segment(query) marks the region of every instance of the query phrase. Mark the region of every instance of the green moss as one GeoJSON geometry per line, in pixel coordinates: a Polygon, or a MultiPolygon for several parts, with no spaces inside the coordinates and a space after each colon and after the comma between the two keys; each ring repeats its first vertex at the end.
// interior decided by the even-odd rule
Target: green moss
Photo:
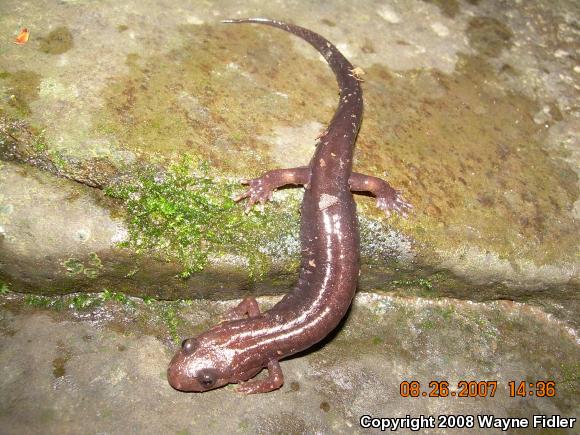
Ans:
{"type": "MultiPolygon", "coordinates": [[[[137,305],[130,297],[120,292],[114,292],[107,289],[100,293],[78,293],[74,294],[53,296],[27,295],[23,298],[24,304],[33,307],[43,309],[50,309],[60,311],[66,309],[81,311],[90,311],[100,306],[105,302],[114,302],[133,309],[137,305]]],[[[155,300],[151,299],[143,302],[148,305],[155,300]]]]}
{"type": "Polygon", "coordinates": [[[45,308],[49,306],[50,304],[50,298],[34,295],[27,295],[24,299],[25,304],[32,306],[41,308],[45,308]]]}
{"type": "Polygon", "coordinates": [[[455,313],[455,308],[451,305],[447,306],[436,307],[435,310],[442,318],[443,320],[448,321],[452,318],[455,313]]]}
{"type": "Polygon", "coordinates": [[[99,271],[97,269],[91,268],[86,268],[83,270],[83,274],[89,278],[93,279],[97,277],[99,275],[99,271]]]}
{"type": "Polygon", "coordinates": [[[129,278],[135,275],[140,269],[139,267],[136,267],[132,269],[125,275],[125,278],[129,278]]]}
{"type": "Polygon", "coordinates": [[[113,292],[107,289],[105,289],[101,294],[101,298],[103,302],[109,301],[113,301],[129,306],[134,306],[134,303],[128,296],[121,292],[113,292]]]}
{"type": "Polygon", "coordinates": [[[41,76],[36,72],[25,70],[18,70],[12,73],[5,72],[0,78],[0,85],[5,85],[8,98],[8,104],[14,111],[14,116],[24,116],[30,114],[30,104],[38,98],[40,87],[41,76]]]}
{"type": "MultiPolygon", "coordinates": [[[[375,66],[367,69],[368,83],[373,86],[365,92],[365,105],[374,109],[365,112],[364,126],[357,142],[357,171],[383,176],[382,170],[389,169],[388,181],[394,186],[403,190],[405,197],[415,208],[408,220],[392,219],[393,226],[410,237],[426,263],[434,265],[441,256],[451,256],[455,263],[457,252],[466,252],[462,260],[468,262],[479,254],[490,253],[491,268],[499,262],[533,261],[537,265],[573,261],[576,224],[570,211],[578,195],[577,176],[560,158],[546,159],[545,143],[547,127],[535,123],[532,118],[542,106],[523,95],[515,93],[498,94],[496,90],[503,82],[484,56],[460,56],[456,70],[451,76],[439,72],[415,70],[394,75],[385,67],[375,66]],[[441,96],[432,96],[435,88],[441,96]]],[[[381,216],[381,211],[375,209],[372,199],[357,199],[368,216],[381,216]]],[[[502,47],[509,47],[509,38],[505,32],[500,32],[498,44],[502,47]]],[[[485,23],[475,21],[473,31],[485,28],[485,23]]]]}
{"type": "Polygon", "coordinates": [[[65,172],[68,166],[67,161],[64,157],[60,151],[52,149],[48,150],[48,155],[50,159],[59,171],[61,171],[65,172]]]}
{"type": "MultiPolygon", "coordinates": [[[[16,145],[16,148],[10,147],[0,147],[0,158],[11,160],[15,157],[13,154],[16,149],[16,159],[32,162],[41,166],[48,160],[48,152],[49,142],[46,136],[46,130],[43,126],[31,123],[22,119],[26,111],[12,110],[14,98],[10,97],[9,104],[0,107],[0,145],[11,144],[16,145]]],[[[36,94],[33,93],[27,97],[29,102],[36,99],[36,94]]],[[[0,88],[3,86],[0,80],[0,88]]]]}
{"type": "Polygon", "coordinates": [[[45,131],[43,128],[34,138],[32,145],[33,150],[38,153],[43,153],[47,151],[48,147],[48,143],[45,135],[45,131]]]}
{"type": "Polygon", "coordinates": [[[180,340],[179,332],[178,331],[178,327],[181,321],[178,316],[175,304],[171,303],[168,303],[161,306],[160,309],[161,310],[160,315],[164,322],[174,343],[179,344],[180,340]]]}
{"type": "Polygon", "coordinates": [[[129,53],[127,57],[128,75],[112,79],[103,91],[105,104],[95,118],[94,127],[98,135],[114,136],[123,147],[145,154],[158,152],[166,156],[189,152],[208,160],[213,160],[221,169],[250,176],[263,165],[273,165],[267,150],[270,146],[264,137],[270,136],[275,128],[281,125],[302,125],[313,120],[324,122],[331,118],[333,110],[324,98],[312,98],[325,90],[328,97],[336,94],[336,86],[330,70],[316,59],[297,58],[293,37],[282,32],[266,29],[257,29],[251,26],[187,25],[175,29],[183,43],[180,48],[149,57],[129,53]],[[304,77],[304,71],[308,71],[308,79],[297,84],[297,77],[304,77]],[[282,56],[287,60],[283,65],[279,61],[282,56]],[[249,49],[253,56],[247,55],[249,49]]]}
{"type": "Polygon", "coordinates": [[[423,320],[419,325],[420,328],[424,330],[426,330],[433,329],[435,326],[435,322],[431,320],[427,319],[428,320],[423,320]]]}
{"type": "Polygon", "coordinates": [[[269,255],[278,255],[283,247],[264,246],[267,242],[278,239],[282,245],[285,237],[296,234],[298,227],[297,214],[287,209],[298,209],[294,206],[272,213],[263,213],[252,211],[246,215],[241,205],[237,205],[231,198],[239,187],[238,183],[227,181],[216,181],[208,175],[208,162],[195,162],[191,157],[184,157],[180,163],[172,165],[167,172],[160,174],[154,171],[143,171],[133,183],[107,189],[106,194],[123,201],[127,210],[129,233],[129,241],[122,243],[141,253],[156,253],[182,264],[181,277],[186,278],[195,272],[200,271],[207,265],[209,255],[235,254],[246,259],[251,279],[262,276],[270,266],[269,255]]]}
{"type": "Polygon", "coordinates": [[[78,294],[66,299],[70,302],[68,304],[69,308],[73,308],[77,310],[85,310],[92,309],[102,304],[102,299],[98,296],[86,294],[78,294]]]}
{"type": "Polygon", "coordinates": [[[480,312],[467,310],[464,314],[466,321],[464,324],[466,331],[468,331],[476,336],[480,337],[485,340],[494,340],[498,334],[496,329],[491,320],[487,318],[484,314],[480,312]]]}
{"type": "Polygon", "coordinates": [[[86,261],[87,265],[85,265],[81,260],[74,258],[67,259],[66,261],[62,262],[63,267],[65,267],[67,275],[72,276],[82,273],[89,278],[96,278],[99,274],[101,268],[102,270],[102,264],[100,259],[96,253],[89,253],[89,259],[86,261]]]}
{"type": "Polygon", "coordinates": [[[0,284],[0,295],[4,295],[10,292],[9,286],[6,283],[2,282],[0,284]]]}
{"type": "Polygon", "coordinates": [[[83,273],[90,278],[96,278],[99,274],[101,268],[102,270],[102,263],[100,259],[97,254],[93,252],[89,254],[88,264],[92,267],[84,267],[83,273]]]}
{"type": "Polygon", "coordinates": [[[102,268],[102,263],[100,259],[96,253],[94,252],[90,253],[89,254],[89,262],[88,260],[89,265],[98,269],[102,268]]]}
{"type": "Polygon", "coordinates": [[[390,283],[395,286],[410,287],[420,287],[428,291],[433,290],[433,286],[432,282],[428,279],[422,278],[413,279],[395,280],[390,283]]]}
{"type": "Polygon", "coordinates": [[[245,419],[238,422],[238,429],[242,431],[248,431],[250,428],[250,424],[248,420],[245,419]]]}
{"type": "Polygon", "coordinates": [[[147,305],[150,305],[157,301],[153,298],[148,296],[146,296],[142,298],[143,302],[147,305]]]}
{"type": "Polygon", "coordinates": [[[74,258],[70,258],[63,262],[62,264],[65,268],[68,275],[76,275],[82,272],[84,267],[82,262],[79,260],[74,258]]]}
{"type": "Polygon", "coordinates": [[[52,31],[45,37],[40,39],[40,43],[39,50],[45,53],[52,54],[61,54],[66,52],[73,47],[73,35],[67,27],[61,26],[52,31]]]}
{"type": "Polygon", "coordinates": [[[580,391],[580,363],[572,363],[568,364],[560,364],[561,376],[557,380],[557,384],[563,386],[567,390],[568,390],[575,395],[580,391]]]}
{"type": "Polygon", "coordinates": [[[29,306],[37,308],[48,308],[56,310],[61,310],[66,306],[63,302],[63,297],[58,297],[54,298],[42,296],[32,295],[26,295],[24,299],[24,303],[29,306]]]}

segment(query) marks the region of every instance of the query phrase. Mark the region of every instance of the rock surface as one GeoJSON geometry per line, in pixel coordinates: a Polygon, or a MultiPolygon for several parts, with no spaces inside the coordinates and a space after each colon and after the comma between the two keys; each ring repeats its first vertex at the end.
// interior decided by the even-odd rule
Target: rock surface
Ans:
{"type": "MultiPolygon", "coordinates": [[[[566,326],[537,309],[513,302],[469,303],[447,300],[438,301],[360,294],[345,323],[331,341],[307,353],[282,362],[286,384],[278,391],[265,395],[240,396],[232,386],[199,395],[175,392],[166,381],[165,372],[175,346],[170,344],[170,334],[183,338],[214,323],[230,304],[214,302],[171,303],[109,300],[101,305],[78,309],[65,307],[39,310],[30,299],[23,304],[19,296],[9,294],[1,297],[0,318],[0,426],[5,434],[36,433],[177,433],[181,434],[208,433],[370,433],[359,426],[360,416],[394,417],[454,414],[531,418],[535,415],[578,417],[578,399],[580,350],[577,337],[566,326]],[[509,380],[532,382],[551,379],[556,382],[556,397],[509,397],[509,380]],[[429,381],[449,381],[449,397],[400,397],[400,382],[418,381],[427,392],[429,381]],[[498,381],[494,398],[452,397],[460,381],[498,381]]],[[[430,433],[459,433],[455,430],[430,429],[430,433]]],[[[260,300],[263,307],[273,304],[273,298],[260,300]]],[[[493,433],[475,426],[476,433],[493,433]]]]}
{"type": "MultiPolygon", "coordinates": [[[[444,0],[290,2],[170,1],[2,0],[0,10],[0,433],[160,433],[368,433],[358,423],[363,413],[379,417],[460,414],[529,418],[536,415],[579,417],[580,306],[579,299],[580,136],[578,42],[579,2],[444,0]],[[279,191],[265,208],[247,214],[230,197],[242,191],[238,181],[258,175],[264,170],[305,164],[336,107],[336,84],[328,67],[309,45],[279,30],[257,26],[225,26],[219,20],[247,16],[273,17],[305,26],[329,38],[354,64],[364,69],[365,114],[355,153],[355,170],[388,179],[416,208],[408,220],[380,215],[371,198],[357,197],[363,264],[355,306],[337,332],[312,350],[281,363],[286,379],[283,389],[267,395],[240,397],[229,387],[201,395],[175,392],[165,380],[166,365],[180,340],[206,329],[241,295],[276,295],[287,291],[297,276],[300,189],[279,191]],[[498,381],[495,398],[405,398],[400,395],[400,382],[415,380],[422,383],[446,380],[457,395],[459,381],[498,381]],[[556,397],[509,397],[508,381],[556,381],[556,397]],[[23,26],[30,30],[30,40],[24,46],[11,43],[23,26]]],[[[258,300],[266,308],[275,302],[275,296],[258,300]]],[[[428,433],[463,433],[439,428],[428,433]]],[[[476,426],[468,432],[490,433],[476,426]]]]}
{"type": "MultiPolygon", "coordinates": [[[[393,253],[414,278],[442,269],[475,286],[489,297],[544,298],[546,293],[569,300],[578,286],[578,154],[577,68],[575,61],[577,2],[565,1],[552,6],[535,0],[507,8],[499,2],[428,1],[371,3],[355,6],[341,0],[314,6],[299,3],[257,6],[219,2],[171,5],[127,0],[114,3],[7,0],[0,5],[1,38],[9,42],[23,25],[32,31],[27,45],[4,44],[0,64],[0,155],[96,188],[128,188],[148,201],[140,169],[155,167],[158,178],[185,154],[210,164],[207,176],[214,180],[240,180],[270,168],[307,163],[318,130],[328,123],[336,104],[336,86],[329,69],[307,44],[278,30],[256,26],[229,26],[218,24],[222,18],[261,15],[286,19],[320,32],[334,42],[354,63],[365,68],[366,112],[356,151],[356,170],[387,178],[402,189],[417,211],[407,220],[381,217],[370,199],[359,198],[359,211],[373,231],[363,246],[376,269],[390,270],[393,253]],[[383,240],[378,254],[370,241],[383,240]]],[[[240,242],[201,242],[198,248],[179,239],[169,242],[142,236],[157,225],[153,219],[136,226],[127,223],[130,249],[156,255],[169,264],[162,282],[171,286],[176,262],[188,272],[201,250],[218,271],[229,263],[216,261],[240,242]]],[[[286,228],[280,225],[261,239],[262,243],[282,245],[289,253],[283,266],[269,270],[276,280],[296,262],[296,200],[286,228]]],[[[3,279],[24,287],[23,274],[49,276],[52,271],[31,267],[18,273],[3,273],[3,279]]],[[[241,253],[251,264],[254,254],[279,259],[277,252],[241,253]]],[[[277,207],[266,206],[264,214],[278,218],[277,207]]],[[[127,199],[117,197],[115,207],[130,208],[127,199]]],[[[151,212],[141,202],[132,212],[151,212]]],[[[147,276],[132,278],[147,288],[147,276]]],[[[9,237],[26,239],[26,233],[16,232],[9,237]]],[[[50,256],[39,243],[38,256],[50,256]]],[[[469,292],[463,287],[454,293],[462,297],[469,292]]],[[[108,235],[95,243],[111,243],[108,235]]]]}

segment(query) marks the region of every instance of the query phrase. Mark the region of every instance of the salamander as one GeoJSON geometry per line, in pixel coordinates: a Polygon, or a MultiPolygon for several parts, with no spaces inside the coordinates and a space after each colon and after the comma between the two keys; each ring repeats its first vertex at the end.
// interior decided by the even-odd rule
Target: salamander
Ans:
{"type": "Polygon", "coordinates": [[[235,200],[248,199],[246,211],[256,203],[265,203],[276,189],[288,185],[301,185],[305,187],[301,210],[300,240],[301,244],[301,263],[298,281],[291,291],[269,310],[262,313],[255,298],[249,296],[228,312],[222,322],[195,337],[186,339],[171,361],[168,370],[168,381],[177,391],[202,392],[220,387],[230,383],[239,383],[237,391],[243,393],[264,393],[280,388],[284,381],[280,360],[308,348],[326,337],[339,323],[349,308],[355,293],[359,272],[359,236],[355,203],[351,191],[369,193],[377,198],[377,206],[389,214],[392,209],[406,216],[411,207],[393,187],[381,179],[352,172],[353,152],[363,113],[363,96],[358,72],[333,44],[313,31],[279,21],[261,18],[249,18],[222,21],[226,23],[255,23],[269,25],[299,36],[320,52],[335,74],[340,91],[338,108],[325,132],[320,136],[313,156],[308,166],[288,169],[270,170],[260,177],[245,182],[250,187],[235,200]],[[267,377],[250,380],[265,368],[269,369],[267,377]]]}

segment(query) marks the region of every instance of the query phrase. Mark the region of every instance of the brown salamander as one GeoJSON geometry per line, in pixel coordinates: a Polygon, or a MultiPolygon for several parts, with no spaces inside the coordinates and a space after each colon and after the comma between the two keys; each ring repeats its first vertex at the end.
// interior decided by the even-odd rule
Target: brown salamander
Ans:
{"type": "Polygon", "coordinates": [[[267,312],[261,313],[254,297],[246,298],[226,315],[226,320],[198,336],[185,340],[168,367],[168,381],[174,388],[183,391],[202,392],[232,383],[242,383],[236,390],[245,393],[269,392],[283,386],[283,376],[279,360],[310,347],[324,338],[336,327],[347,311],[355,293],[359,271],[359,237],[355,204],[351,191],[369,192],[377,198],[377,205],[388,214],[391,209],[404,214],[410,207],[388,183],[378,178],[352,173],[353,150],[363,114],[362,90],[355,70],[346,58],[326,39],[307,29],[278,21],[258,18],[223,21],[227,23],[259,23],[279,28],[294,34],[308,42],[322,54],[334,72],[340,89],[340,98],[338,108],[328,128],[321,136],[309,166],[270,171],[258,178],[248,181],[249,189],[236,200],[248,198],[247,209],[258,202],[263,203],[269,199],[275,189],[287,185],[305,185],[305,191],[301,209],[301,264],[298,282],[292,290],[267,312]],[[267,366],[270,374],[263,379],[248,381],[267,366]]]}

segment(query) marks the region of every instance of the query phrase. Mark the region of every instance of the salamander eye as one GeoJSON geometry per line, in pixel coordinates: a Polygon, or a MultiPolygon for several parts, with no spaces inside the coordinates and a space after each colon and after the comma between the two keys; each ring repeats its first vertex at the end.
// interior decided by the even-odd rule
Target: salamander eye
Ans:
{"type": "Polygon", "coordinates": [[[182,351],[186,354],[191,354],[198,346],[198,342],[194,338],[190,338],[185,340],[182,342],[182,351]]]}

